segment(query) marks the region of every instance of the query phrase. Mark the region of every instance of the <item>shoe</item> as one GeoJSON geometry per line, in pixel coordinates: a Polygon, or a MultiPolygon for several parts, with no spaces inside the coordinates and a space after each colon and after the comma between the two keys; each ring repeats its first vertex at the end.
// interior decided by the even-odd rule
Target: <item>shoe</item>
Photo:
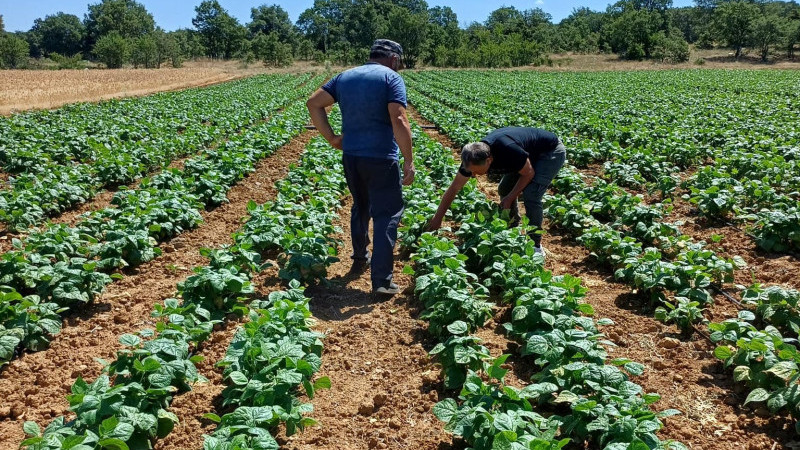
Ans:
{"type": "Polygon", "coordinates": [[[377,294],[390,295],[394,295],[400,293],[401,291],[398,285],[392,282],[391,282],[386,286],[380,286],[376,288],[373,288],[373,293],[377,294]]]}
{"type": "Polygon", "coordinates": [[[535,247],[535,255],[541,255],[542,259],[543,263],[546,257],[546,252],[544,248],[545,247],[540,246],[539,247],[535,247]]]}
{"type": "Polygon", "coordinates": [[[360,258],[354,259],[350,269],[350,273],[359,273],[365,271],[371,264],[371,256],[369,253],[366,258],[360,258]]]}

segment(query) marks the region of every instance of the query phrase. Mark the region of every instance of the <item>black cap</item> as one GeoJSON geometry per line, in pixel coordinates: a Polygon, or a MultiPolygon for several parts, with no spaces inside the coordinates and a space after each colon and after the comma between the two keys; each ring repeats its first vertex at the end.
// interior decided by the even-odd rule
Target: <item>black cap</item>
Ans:
{"type": "Polygon", "coordinates": [[[371,52],[381,50],[395,53],[402,56],[403,52],[402,46],[398,43],[394,41],[386,39],[376,39],[371,48],[371,52]]]}

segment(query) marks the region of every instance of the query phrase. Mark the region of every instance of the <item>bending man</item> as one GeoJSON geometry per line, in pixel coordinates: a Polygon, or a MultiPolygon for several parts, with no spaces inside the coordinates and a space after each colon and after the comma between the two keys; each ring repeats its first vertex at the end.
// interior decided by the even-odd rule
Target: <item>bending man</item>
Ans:
{"type": "MultiPolygon", "coordinates": [[[[519,221],[518,196],[522,195],[529,224],[541,230],[543,219],[542,197],[566,160],[566,150],[562,142],[555,134],[538,128],[518,127],[507,127],[493,131],[480,142],[470,143],[464,146],[461,153],[462,163],[455,178],[447,190],[429,227],[432,231],[439,228],[446,213],[456,196],[471,177],[488,173],[504,175],[498,186],[502,209],[510,209],[512,224],[519,221]]],[[[536,245],[536,252],[545,255],[541,245],[541,232],[536,232],[532,237],[536,245]]]]}
{"type": "Polygon", "coordinates": [[[351,227],[353,271],[364,270],[370,262],[368,229],[369,219],[373,219],[373,254],[371,260],[372,292],[383,294],[396,294],[400,289],[393,281],[393,252],[397,237],[397,230],[404,207],[398,158],[401,151],[404,159],[402,184],[410,185],[414,178],[411,129],[406,114],[407,101],[404,81],[397,72],[401,65],[402,48],[398,43],[380,38],[374,42],[370,52],[370,60],[366,64],[335,76],[312,95],[307,104],[314,125],[333,147],[343,150],[343,163],[345,175],[353,200],[351,212],[351,227]],[[342,135],[334,135],[325,108],[339,102],[342,115],[342,135]]]}

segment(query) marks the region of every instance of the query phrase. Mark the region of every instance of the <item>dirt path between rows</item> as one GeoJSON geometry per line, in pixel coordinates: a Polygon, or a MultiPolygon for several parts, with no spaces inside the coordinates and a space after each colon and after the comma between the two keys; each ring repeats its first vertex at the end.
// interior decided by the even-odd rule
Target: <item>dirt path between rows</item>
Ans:
{"type": "Polygon", "coordinates": [[[197,229],[185,233],[162,245],[165,254],[129,273],[124,279],[110,285],[94,305],[66,317],[64,330],[55,337],[50,348],[42,352],[25,354],[10,363],[0,374],[0,396],[3,400],[0,410],[0,448],[15,448],[23,438],[22,424],[26,419],[46,424],[53,418],[67,413],[68,404],[65,398],[73,381],[79,376],[92,380],[99,375],[101,367],[94,358],[113,359],[119,346],[118,336],[154,325],[149,316],[154,304],[175,295],[177,283],[191,275],[191,268],[208,263],[197,251],[203,247],[216,247],[232,242],[231,234],[240,228],[243,219],[247,217],[247,205],[250,200],[262,203],[275,197],[274,182],[285,177],[290,165],[297,161],[311,134],[305,133],[257,165],[256,171],[230,190],[227,196],[230,202],[212,211],[202,213],[205,223],[197,229]]]}
{"type": "MultiPolygon", "coordinates": [[[[311,308],[317,323],[314,329],[326,335],[321,374],[331,378],[333,389],[320,391],[312,401],[314,412],[310,414],[320,424],[287,439],[282,429],[278,437],[286,449],[354,449],[391,448],[395,449],[446,448],[450,438],[430,410],[439,397],[439,372],[430,363],[426,352],[434,343],[426,340],[426,323],[417,319],[419,311],[412,295],[404,294],[388,299],[370,295],[369,270],[356,274],[350,273],[349,211],[352,199],[348,196],[335,224],[343,230],[337,237],[345,244],[338,250],[341,260],[329,268],[329,285],[308,287],[305,294],[312,299],[311,308]]],[[[212,411],[224,413],[229,411],[219,409],[222,388],[221,371],[209,366],[200,370],[212,381],[208,385],[176,399],[171,409],[181,417],[181,424],[173,434],[159,444],[158,448],[202,448],[203,435],[213,432],[215,425],[201,418],[202,414],[212,411]]],[[[259,275],[255,282],[261,295],[284,288],[276,279],[276,269],[270,269],[259,275]]],[[[400,272],[408,260],[396,254],[395,281],[402,286],[412,286],[413,280],[400,272]]]]}
{"type": "Polygon", "coordinates": [[[286,440],[281,448],[292,449],[448,449],[451,438],[430,410],[441,396],[439,371],[431,364],[427,352],[436,343],[427,337],[427,322],[419,320],[419,304],[413,296],[413,278],[401,272],[408,261],[405,255],[395,254],[395,283],[410,290],[389,299],[372,295],[368,269],[360,274],[350,274],[352,248],[349,223],[351,199],[348,195],[337,224],[343,230],[340,236],[344,245],[339,249],[340,261],[331,266],[329,272],[330,285],[309,288],[306,293],[312,300],[311,308],[317,323],[316,330],[326,334],[321,374],[331,377],[332,389],[320,392],[312,402],[315,410],[312,415],[321,424],[286,440]]]}
{"type": "MultiPolygon", "coordinates": [[[[545,222],[543,244],[547,251],[547,268],[557,275],[569,274],[581,278],[589,291],[585,300],[595,308],[597,318],[611,318],[615,325],[603,327],[603,331],[618,347],[609,349],[611,359],[624,357],[646,365],[645,375],[632,380],[644,387],[645,392],[653,392],[662,395],[662,400],[653,406],[658,410],[673,408],[681,410],[684,414],[666,420],[664,429],[659,434],[661,438],[681,441],[693,449],[767,449],[782,448],[795,438],[793,422],[785,417],[775,417],[761,410],[757,416],[750,408],[741,408],[747,393],[735,386],[731,377],[713,355],[713,345],[699,335],[687,340],[676,334],[675,327],[664,325],[654,319],[652,309],[627,286],[616,282],[607,268],[597,263],[584,247],[545,222]]],[[[509,360],[513,365],[515,374],[523,379],[528,378],[534,369],[531,361],[516,357],[509,360]]],[[[506,339],[495,331],[482,330],[478,334],[489,348],[502,348],[506,339]]],[[[712,320],[723,320],[735,314],[735,308],[719,299],[712,320]]],[[[482,192],[495,201],[499,201],[495,185],[482,176],[478,181],[482,192]]],[[[448,147],[453,142],[434,130],[426,130],[427,134],[448,147]]],[[[432,125],[410,106],[408,114],[422,125],[432,125]]]]}

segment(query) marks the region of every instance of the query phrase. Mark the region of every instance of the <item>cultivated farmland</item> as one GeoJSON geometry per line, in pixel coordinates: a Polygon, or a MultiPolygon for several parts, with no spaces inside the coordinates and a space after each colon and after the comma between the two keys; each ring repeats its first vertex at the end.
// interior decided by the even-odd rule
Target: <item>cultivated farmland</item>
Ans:
{"type": "Polygon", "coordinates": [[[0,246],[0,442],[2,448],[216,449],[275,448],[678,449],[791,448],[800,411],[798,276],[800,272],[800,78],[795,71],[692,71],[557,73],[482,71],[406,71],[418,177],[407,189],[396,271],[407,290],[389,301],[369,295],[369,274],[349,274],[349,200],[338,152],[310,130],[304,100],[326,77],[309,75],[265,75],[207,88],[11,116],[0,121],[0,219],[4,228],[0,246]],[[508,228],[498,207],[495,182],[472,180],[457,198],[441,232],[424,231],[457,167],[457,147],[508,125],[542,127],[557,133],[568,147],[568,161],[546,199],[545,265],[522,228],[508,228]]]}

